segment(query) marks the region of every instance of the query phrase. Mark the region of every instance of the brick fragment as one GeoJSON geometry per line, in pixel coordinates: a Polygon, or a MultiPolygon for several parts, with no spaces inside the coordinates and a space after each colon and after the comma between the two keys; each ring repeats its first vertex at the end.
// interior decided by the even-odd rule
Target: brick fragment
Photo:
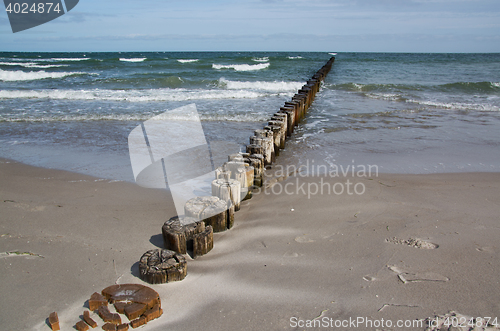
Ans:
{"type": "Polygon", "coordinates": [[[60,330],[59,322],[57,313],[56,312],[52,312],[49,316],[49,323],[53,331],[57,331],[60,330]]]}
{"type": "Polygon", "coordinates": [[[111,323],[107,323],[103,325],[102,328],[105,331],[115,331],[117,330],[116,325],[116,324],[111,323]]]}
{"type": "Polygon", "coordinates": [[[83,318],[86,323],[93,328],[96,328],[98,326],[96,322],[90,317],[90,315],[89,311],[84,311],[83,318]]]}
{"type": "Polygon", "coordinates": [[[140,318],[133,320],[130,324],[132,328],[136,328],[146,324],[146,320],[144,316],[141,316],[140,318]]]}
{"type": "Polygon", "coordinates": [[[108,305],[108,301],[107,300],[104,296],[99,293],[96,292],[92,294],[89,300],[89,309],[90,311],[94,311],[96,310],[101,306],[106,306],[108,305]]]}
{"type": "Polygon", "coordinates": [[[85,331],[89,330],[89,327],[84,321],[80,320],[81,321],[77,322],[75,326],[76,330],[81,331],[85,331]]]}
{"type": "Polygon", "coordinates": [[[118,331],[128,331],[129,327],[129,324],[125,323],[118,325],[117,330],[118,331]]]}

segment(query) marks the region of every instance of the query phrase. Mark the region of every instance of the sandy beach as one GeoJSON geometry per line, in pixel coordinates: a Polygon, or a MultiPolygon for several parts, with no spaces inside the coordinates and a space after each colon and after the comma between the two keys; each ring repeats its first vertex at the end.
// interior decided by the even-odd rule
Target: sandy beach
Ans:
{"type": "MultiPolygon", "coordinates": [[[[370,178],[350,178],[353,183],[363,183],[364,194],[304,194],[298,187],[310,188],[319,183],[346,183],[347,178],[313,177],[292,177],[275,184],[289,190],[276,194],[262,191],[244,203],[236,215],[234,228],[214,235],[214,250],[194,260],[188,257],[187,277],[181,282],[150,286],[160,294],[164,315],[141,328],[145,330],[303,330],[307,329],[424,330],[425,326],[412,328],[351,326],[336,328],[334,322],[352,319],[404,321],[422,320],[453,311],[473,317],[500,317],[500,249],[499,245],[500,173],[452,173],[421,175],[395,175],[383,174],[370,178]],[[306,325],[315,319],[322,321],[314,328],[306,325]]],[[[161,225],[175,214],[167,192],[143,188],[131,183],[106,180],[69,172],[32,167],[2,158],[0,164],[0,260],[1,276],[0,322],[2,330],[51,330],[45,321],[51,312],[58,311],[62,330],[71,330],[85,309],[84,304],[91,294],[113,284],[136,283],[147,285],[138,278],[138,260],[146,250],[162,247],[161,225]]]]}

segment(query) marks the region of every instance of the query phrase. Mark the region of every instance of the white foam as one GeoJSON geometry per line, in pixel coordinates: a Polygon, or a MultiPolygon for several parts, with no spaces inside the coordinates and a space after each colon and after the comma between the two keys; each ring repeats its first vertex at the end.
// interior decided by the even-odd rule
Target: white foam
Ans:
{"type": "Polygon", "coordinates": [[[120,61],[127,62],[141,62],[147,59],[148,58],[119,58],[120,61]]]}
{"type": "Polygon", "coordinates": [[[224,69],[233,69],[236,71],[250,71],[261,70],[266,68],[270,66],[269,62],[265,63],[264,63],[252,65],[245,64],[231,65],[227,65],[213,64],[212,67],[213,68],[217,70],[224,69]]]}
{"type": "Polygon", "coordinates": [[[261,81],[230,81],[222,78],[218,81],[223,85],[225,85],[227,89],[234,90],[241,90],[245,89],[254,90],[259,90],[275,92],[291,92],[296,91],[301,88],[305,84],[302,82],[288,82],[280,81],[282,82],[275,81],[271,82],[261,81]]]}
{"type": "Polygon", "coordinates": [[[500,111],[500,107],[494,105],[486,104],[474,104],[455,102],[456,103],[451,102],[451,103],[432,101],[427,101],[410,99],[405,101],[411,103],[439,108],[449,109],[456,110],[461,110],[468,111],[466,110],[487,111],[500,111]]]}
{"type": "Polygon", "coordinates": [[[87,57],[85,58],[58,58],[40,59],[42,58],[34,59],[24,59],[18,58],[19,59],[14,59],[12,60],[19,61],[27,61],[46,62],[57,62],[76,61],[84,61],[92,59],[87,57]]]}
{"type": "MultiPolygon", "coordinates": [[[[69,114],[50,115],[28,114],[17,114],[17,116],[13,117],[0,116],[0,122],[58,122],[81,121],[101,121],[105,120],[118,121],[141,121],[150,120],[153,114],[149,113],[133,114],[94,114],[71,113],[69,114]]],[[[267,121],[269,116],[268,114],[255,113],[249,113],[245,112],[240,114],[229,113],[215,114],[199,114],[200,120],[204,121],[257,122],[263,122],[267,121]]],[[[161,117],[164,119],[175,121],[192,121],[193,117],[187,115],[171,114],[167,114],[161,117]]],[[[16,142],[10,142],[10,144],[22,144],[29,143],[26,141],[16,142]]]]}
{"type": "Polygon", "coordinates": [[[98,89],[92,90],[65,90],[61,89],[57,90],[48,89],[40,90],[0,90],[0,99],[13,99],[17,98],[28,99],[77,100],[93,100],[116,101],[139,102],[170,101],[204,100],[225,99],[255,99],[270,95],[262,92],[243,90],[213,90],[195,89],[191,90],[185,89],[166,89],[128,90],[102,90],[98,89]]]}
{"type": "Polygon", "coordinates": [[[500,82],[492,82],[491,84],[492,86],[500,88],[500,82]]]}
{"type": "Polygon", "coordinates": [[[256,57],[252,58],[252,61],[259,62],[267,62],[269,61],[269,57],[255,58],[256,57]]]}
{"type": "Polygon", "coordinates": [[[294,56],[296,57],[292,56],[288,56],[288,59],[300,59],[304,58],[300,56],[294,56]]]}
{"type": "Polygon", "coordinates": [[[337,53],[333,52],[331,53],[327,53],[330,55],[337,55],[337,53]]]}
{"type": "Polygon", "coordinates": [[[66,76],[88,74],[83,72],[56,72],[36,71],[25,72],[20,70],[14,71],[5,71],[0,69],[0,81],[24,81],[37,80],[51,78],[53,79],[58,78],[62,78],[66,76]]]}
{"type": "Polygon", "coordinates": [[[0,62],[0,65],[13,66],[20,66],[28,68],[48,68],[63,67],[70,66],[66,64],[50,65],[44,65],[38,64],[31,62],[0,62]]]}
{"type": "MultiPolygon", "coordinates": [[[[90,58],[53,58],[49,60],[56,61],[81,61],[90,60],[90,58]]],[[[41,61],[40,58],[39,60],[41,61]]]]}
{"type": "Polygon", "coordinates": [[[177,61],[181,63],[191,63],[199,61],[199,59],[178,59],[177,61]]]}

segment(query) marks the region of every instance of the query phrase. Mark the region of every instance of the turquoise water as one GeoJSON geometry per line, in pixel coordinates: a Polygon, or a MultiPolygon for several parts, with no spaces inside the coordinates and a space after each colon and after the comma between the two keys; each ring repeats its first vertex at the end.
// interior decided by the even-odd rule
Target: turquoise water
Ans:
{"type": "MultiPolygon", "coordinates": [[[[153,53],[0,53],[0,156],[37,165],[72,170],[115,179],[132,180],[128,156],[127,137],[131,130],[142,122],[167,110],[192,103],[196,104],[208,140],[234,141],[243,148],[254,129],[260,128],[270,115],[277,111],[332,55],[328,53],[217,52],[153,53]]],[[[318,164],[378,164],[381,172],[422,173],[466,171],[499,171],[500,121],[500,54],[406,54],[384,53],[338,53],[333,67],[305,120],[289,142],[281,158],[285,162],[303,163],[313,160],[318,164]]]]}

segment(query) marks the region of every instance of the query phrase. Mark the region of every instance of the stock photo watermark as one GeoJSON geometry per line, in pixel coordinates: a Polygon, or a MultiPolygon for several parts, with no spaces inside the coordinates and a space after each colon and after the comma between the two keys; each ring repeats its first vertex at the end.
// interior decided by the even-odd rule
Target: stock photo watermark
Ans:
{"type": "Polygon", "coordinates": [[[28,0],[4,0],[5,9],[11,26],[12,32],[15,33],[29,29],[43,24],[53,20],[67,13],[71,10],[78,4],[79,0],[28,0]]]}
{"type": "Polygon", "coordinates": [[[319,195],[363,195],[366,191],[366,186],[362,179],[378,177],[379,169],[377,165],[366,164],[356,164],[354,159],[351,164],[343,165],[342,164],[322,165],[315,164],[315,160],[307,160],[303,165],[274,165],[272,171],[264,171],[264,177],[269,184],[262,187],[254,187],[254,194],[277,195],[283,194],[290,195],[303,195],[310,199],[314,196],[319,195]],[[312,178],[308,181],[300,180],[304,178],[312,178]],[[273,180],[273,178],[284,179],[281,181],[273,180]]]}

